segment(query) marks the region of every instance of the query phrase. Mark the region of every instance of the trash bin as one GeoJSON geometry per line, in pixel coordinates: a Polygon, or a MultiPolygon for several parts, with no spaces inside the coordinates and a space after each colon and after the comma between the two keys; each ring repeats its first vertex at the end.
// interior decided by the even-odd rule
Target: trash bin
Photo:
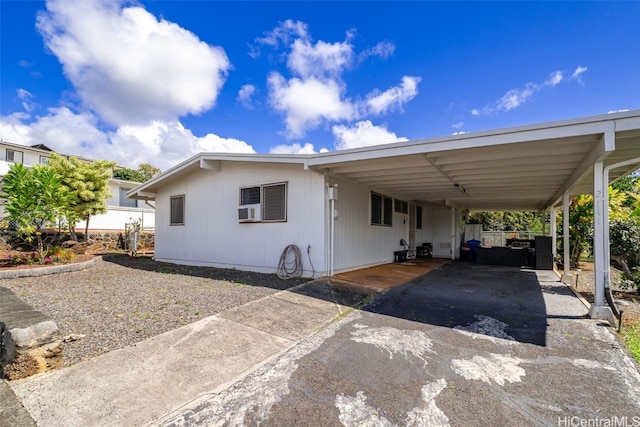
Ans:
{"type": "Polygon", "coordinates": [[[527,256],[527,267],[532,268],[536,268],[536,253],[535,248],[528,248],[527,251],[528,251],[527,256]]]}
{"type": "Polygon", "coordinates": [[[480,246],[481,242],[477,240],[470,240],[466,242],[468,244],[470,253],[469,256],[470,261],[471,261],[475,262],[477,258],[477,251],[480,246]]]}

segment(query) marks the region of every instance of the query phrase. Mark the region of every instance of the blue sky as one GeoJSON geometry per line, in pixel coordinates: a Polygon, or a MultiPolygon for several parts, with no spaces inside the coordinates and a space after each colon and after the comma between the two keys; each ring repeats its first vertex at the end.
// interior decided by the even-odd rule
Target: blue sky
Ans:
{"type": "Polygon", "coordinates": [[[52,0],[48,2],[1,0],[0,5],[0,139],[26,145],[42,143],[61,153],[114,160],[133,169],[143,162],[165,169],[201,151],[277,153],[305,153],[342,149],[587,116],[640,107],[640,2],[273,2],[52,0]]]}

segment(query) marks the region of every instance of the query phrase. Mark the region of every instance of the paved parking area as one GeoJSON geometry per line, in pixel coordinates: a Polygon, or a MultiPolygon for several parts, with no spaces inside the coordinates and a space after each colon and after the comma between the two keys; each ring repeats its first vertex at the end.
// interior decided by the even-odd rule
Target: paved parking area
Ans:
{"type": "Polygon", "coordinates": [[[356,310],[282,353],[269,359],[245,377],[205,394],[151,424],[167,426],[226,425],[297,426],[303,425],[324,426],[496,426],[640,425],[640,377],[638,365],[621,345],[609,326],[586,318],[587,308],[551,273],[460,263],[450,263],[405,285],[392,289],[361,310],[356,310]]]}

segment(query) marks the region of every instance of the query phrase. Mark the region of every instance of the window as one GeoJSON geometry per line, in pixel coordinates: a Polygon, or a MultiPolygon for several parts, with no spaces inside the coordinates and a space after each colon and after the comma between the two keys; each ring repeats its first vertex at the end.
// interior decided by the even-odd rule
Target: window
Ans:
{"type": "Polygon", "coordinates": [[[287,183],[278,183],[276,184],[267,184],[259,186],[240,188],[240,207],[250,205],[260,205],[259,214],[255,216],[255,221],[272,222],[283,221],[287,220],[287,183]]]}
{"type": "Polygon", "coordinates": [[[46,156],[40,156],[39,159],[39,163],[42,164],[46,165],[48,163],[48,159],[50,159],[46,156]]]}
{"type": "Polygon", "coordinates": [[[422,210],[423,212],[422,206],[416,206],[416,229],[422,229],[422,210]]]}
{"type": "Polygon", "coordinates": [[[177,196],[170,196],[170,225],[184,225],[184,215],[185,195],[181,195],[177,196]]]}
{"type": "Polygon", "coordinates": [[[397,199],[394,199],[394,211],[398,213],[408,214],[408,202],[397,199]]]}
{"type": "Polygon", "coordinates": [[[127,198],[127,192],[131,190],[127,188],[119,188],[119,206],[122,207],[129,207],[136,208],[137,206],[137,200],[135,199],[127,198]]]}
{"type": "Polygon", "coordinates": [[[263,213],[262,217],[263,221],[286,221],[286,184],[267,185],[263,186],[263,213]]]}
{"type": "Polygon", "coordinates": [[[377,193],[371,192],[371,225],[377,225],[392,226],[392,217],[393,207],[392,198],[377,193]]]}
{"type": "Polygon", "coordinates": [[[256,187],[240,188],[240,205],[244,205],[259,204],[261,200],[261,187],[257,186],[256,187]]]}
{"type": "Polygon", "coordinates": [[[23,163],[23,153],[20,151],[13,150],[7,149],[6,152],[6,161],[8,162],[19,163],[23,163]]]}

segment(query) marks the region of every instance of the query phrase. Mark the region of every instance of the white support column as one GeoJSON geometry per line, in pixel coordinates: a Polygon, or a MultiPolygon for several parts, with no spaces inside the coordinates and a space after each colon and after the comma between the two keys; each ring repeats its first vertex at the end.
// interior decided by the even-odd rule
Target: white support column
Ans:
{"type": "Polygon", "coordinates": [[[570,230],[569,213],[570,208],[569,195],[566,191],[563,195],[563,256],[564,274],[570,274],[570,262],[571,258],[570,243],[570,230]]]}
{"type": "Polygon", "coordinates": [[[550,209],[550,231],[552,238],[552,253],[554,257],[554,259],[557,254],[557,235],[556,212],[556,208],[557,207],[553,206],[550,209]]]}
{"type": "Polygon", "coordinates": [[[615,324],[615,320],[612,310],[605,304],[605,268],[606,270],[604,250],[607,246],[604,241],[604,227],[608,225],[604,223],[604,210],[609,207],[604,205],[605,201],[605,194],[607,187],[604,181],[603,161],[599,161],[594,164],[594,190],[593,194],[594,202],[594,217],[593,221],[594,231],[594,242],[593,246],[594,256],[594,267],[595,285],[594,304],[591,305],[590,312],[590,317],[598,319],[605,319],[611,321],[615,324]]]}
{"type": "Polygon", "coordinates": [[[457,233],[456,231],[457,227],[456,220],[456,208],[452,206],[451,209],[451,260],[455,260],[456,248],[456,237],[457,233]]]}

